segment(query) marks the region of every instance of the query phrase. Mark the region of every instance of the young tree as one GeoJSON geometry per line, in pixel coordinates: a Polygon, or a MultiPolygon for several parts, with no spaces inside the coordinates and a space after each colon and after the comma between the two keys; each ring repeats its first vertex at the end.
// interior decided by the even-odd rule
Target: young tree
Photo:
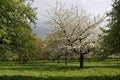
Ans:
{"type": "Polygon", "coordinates": [[[60,36],[56,35],[59,33],[51,33],[50,35],[50,32],[45,40],[46,47],[47,51],[50,55],[50,57],[53,61],[57,59],[58,64],[60,61],[60,57],[64,55],[62,51],[59,47],[59,45],[62,43],[56,39],[60,36]]]}
{"type": "Polygon", "coordinates": [[[49,21],[47,23],[53,27],[54,27],[55,32],[60,32],[59,38],[55,38],[58,40],[63,42],[60,46],[59,44],[59,48],[63,48],[66,49],[67,54],[68,56],[68,51],[73,51],[71,52],[79,54],[80,68],[84,68],[83,67],[84,54],[87,54],[93,50],[94,50],[96,42],[97,42],[98,38],[99,30],[98,26],[103,22],[104,18],[105,17],[99,18],[101,17],[93,17],[85,12],[85,11],[81,9],[80,12],[78,8],[79,7],[72,7],[69,9],[64,7],[66,6],[61,3],[57,3],[55,7],[53,7],[48,11],[49,17],[49,21]]]}
{"type": "Polygon", "coordinates": [[[113,54],[119,54],[120,52],[120,44],[119,46],[120,42],[120,0],[114,0],[113,4],[112,5],[113,8],[112,9],[110,13],[108,13],[109,18],[110,16],[109,20],[109,24],[107,26],[108,30],[106,30],[106,34],[104,38],[103,45],[102,46],[104,53],[109,53],[106,55],[113,54]]]}

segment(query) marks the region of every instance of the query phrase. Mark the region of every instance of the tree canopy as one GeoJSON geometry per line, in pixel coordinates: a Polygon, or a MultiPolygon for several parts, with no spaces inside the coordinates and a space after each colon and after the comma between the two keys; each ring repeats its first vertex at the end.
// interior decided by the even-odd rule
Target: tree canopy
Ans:
{"type": "MultiPolygon", "coordinates": [[[[65,8],[65,7],[66,6],[61,3],[56,3],[56,6],[51,8],[48,10],[49,18],[49,19],[47,23],[54,28],[53,33],[54,31],[54,35],[53,38],[54,36],[53,42],[55,43],[55,41],[58,43],[54,44],[55,45],[56,45],[57,51],[61,49],[64,50],[65,50],[66,56],[66,60],[68,55],[68,54],[71,50],[74,53],[76,53],[80,55],[80,62],[81,60],[81,64],[83,61],[83,59],[81,57],[82,56],[85,54],[87,54],[93,50],[94,50],[96,43],[99,39],[98,37],[99,33],[99,29],[98,26],[102,23],[105,18],[106,17],[101,17],[97,16],[93,17],[89,15],[91,14],[85,13],[87,12],[81,9],[80,11],[79,8],[75,6],[75,7],[73,6],[69,8],[65,8]]],[[[84,64],[82,64],[80,66],[82,69],[83,65],[84,64]]],[[[53,46],[51,46],[53,47],[55,46],[53,46]]]]}
{"type": "Polygon", "coordinates": [[[107,35],[105,35],[103,44],[102,48],[103,47],[104,52],[106,52],[110,54],[111,53],[112,54],[116,53],[120,53],[120,44],[119,46],[120,42],[120,0],[114,0],[113,4],[112,5],[113,8],[112,9],[110,13],[108,13],[109,18],[110,16],[109,20],[109,24],[106,26],[109,28],[106,32],[107,35]]]}
{"type": "Polygon", "coordinates": [[[2,55],[2,56],[6,53],[18,53],[22,54],[23,53],[28,53],[32,51],[29,51],[33,49],[32,46],[34,45],[32,45],[34,40],[33,36],[34,36],[32,33],[30,26],[35,23],[36,16],[35,15],[35,9],[32,8],[30,4],[33,2],[30,0],[0,0],[0,52],[2,55]]]}

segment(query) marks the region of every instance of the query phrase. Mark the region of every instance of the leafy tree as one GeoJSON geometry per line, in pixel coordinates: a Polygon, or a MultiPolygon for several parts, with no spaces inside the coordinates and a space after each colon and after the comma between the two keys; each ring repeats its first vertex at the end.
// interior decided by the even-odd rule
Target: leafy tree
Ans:
{"type": "Polygon", "coordinates": [[[31,8],[30,4],[31,4],[32,1],[30,0],[0,0],[0,52],[2,56],[7,53],[10,52],[10,53],[14,53],[18,55],[20,58],[19,54],[21,54],[23,57],[24,53],[25,55],[29,53],[29,52],[31,53],[33,49],[32,46],[33,48],[33,35],[31,31],[30,25],[32,24],[30,23],[35,23],[36,16],[35,15],[35,9],[31,8]]]}
{"type": "Polygon", "coordinates": [[[120,0],[114,0],[113,4],[112,5],[113,8],[112,9],[110,13],[108,13],[109,18],[110,16],[109,20],[109,24],[107,25],[108,31],[107,29],[105,34],[107,35],[105,35],[102,47],[104,53],[108,53],[106,55],[112,54],[116,54],[120,53],[120,44],[119,46],[120,42],[120,0]]]}
{"type": "Polygon", "coordinates": [[[40,37],[36,36],[35,37],[36,40],[35,41],[36,48],[35,46],[35,55],[34,53],[35,59],[39,60],[42,59],[48,59],[49,55],[48,53],[47,55],[45,43],[40,37]]]}
{"type": "Polygon", "coordinates": [[[34,52],[35,48],[35,42],[34,35],[31,31],[30,26],[28,25],[22,25],[22,27],[18,27],[18,28],[14,31],[18,33],[15,33],[18,35],[16,36],[17,35],[13,36],[14,37],[10,40],[12,41],[10,44],[11,50],[12,52],[17,54],[19,62],[20,64],[22,60],[24,64],[25,62],[26,64],[26,60],[27,62],[32,56],[34,52]],[[23,26],[24,26],[26,27],[23,28],[23,26]]]}
{"type": "Polygon", "coordinates": [[[55,7],[53,7],[48,11],[49,17],[49,19],[48,24],[52,26],[53,28],[54,26],[55,35],[57,31],[57,33],[59,33],[57,38],[53,37],[57,40],[61,42],[61,44],[59,43],[60,44],[59,47],[60,48],[64,49],[66,53],[66,58],[67,60],[68,53],[72,51],[74,53],[79,54],[80,68],[83,68],[84,56],[84,55],[89,53],[94,50],[96,44],[99,39],[98,37],[99,33],[99,30],[98,25],[103,22],[104,18],[105,17],[100,18],[99,16],[97,17],[92,17],[83,10],[79,11],[80,10],[76,7],[72,7],[69,9],[68,9],[64,7],[66,6],[61,3],[57,3],[55,7]]]}
{"type": "MultiPolygon", "coordinates": [[[[45,38],[45,42],[47,50],[47,51],[50,55],[50,59],[54,60],[53,61],[57,60],[58,64],[60,62],[60,58],[65,55],[64,51],[66,50],[64,48],[60,48],[61,44],[62,42],[63,44],[62,40],[58,40],[57,41],[58,37],[61,37],[57,35],[59,35],[59,32],[54,32],[56,33],[49,33],[46,39],[45,38]]],[[[61,33],[60,32],[60,34],[61,34],[61,33]]]]}

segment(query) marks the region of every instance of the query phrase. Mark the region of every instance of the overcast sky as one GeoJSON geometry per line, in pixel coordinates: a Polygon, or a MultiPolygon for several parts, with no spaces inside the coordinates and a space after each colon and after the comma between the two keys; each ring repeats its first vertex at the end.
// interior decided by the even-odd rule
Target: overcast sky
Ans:
{"type": "MultiPolygon", "coordinates": [[[[66,3],[66,6],[69,7],[72,5],[77,5],[81,8],[82,8],[88,12],[89,13],[93,14],[94,15],[99,15],[97,14],[102,15],[103,15],[110,10],[111,10],[112,6],[111,8],[112,0],[57,0],[58,1],[65,3],[66,3]]],[[[39,36],[44,39],[45,38],[47,34],[46,35],[48,28],[48,26],[44,24],[44,21],[46,21],[47,17],[46,18],[47,14],[47,10],[48,10],[50,6],[54,6],[56,2],[56,0],[41,0],[35,0],[35,1],[32,6],[35,7],[37,7],[37,11],[35,12],[37,12],[37,16],[38,18],[36,28],[32,31],[35,33],[39,36]]]]}

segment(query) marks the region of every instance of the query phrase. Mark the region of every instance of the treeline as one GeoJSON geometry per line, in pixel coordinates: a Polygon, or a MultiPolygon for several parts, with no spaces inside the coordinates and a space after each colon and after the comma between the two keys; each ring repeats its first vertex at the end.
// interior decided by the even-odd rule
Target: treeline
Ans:
{"type": "Polygon", "coordinates": [[[43,40],[39,37],[32,33],[32,31],[31,26],[35,24],[36,19],[36,14],[35,12],[36,8],[32,8],[31,6],[32,0],[0,0],[0,59],[1,61],[8,60],[15,60],[19,61],[19,64],[24,64],[28,62],[26,61],[33,60],[50,59],[54,61],[55,60],[59,61],[61,59],[65,59],[65,63],[67,66],[69,58],[70,59],[78,59],[80,64],[80,68],[83,68],[84,64],[84,58],[88,58],[90,60],[91,58],[104,59],[107,57],[110,57],[119,58],[120,45],[119,44],[120,38],[119,33],[120,13],[119,9],[120,4],[120,0],[115,0],[113,4],[113,8],[111,12],[107,14],[107,16],[93,16],[84,10],[77,7],[72,6],[68,8],[66,8],[64,4],[60,3],[56,3],[56,7],[51,7],[48,11],[48,19],[47,24],[52,27],[52,29],[45,40],[43,40]],[[106,26],[102,26],[101,28],[101,25],[109,15],[109,20],[109,24],[106,26]],[[107,27],[108,29],[105,28],[107,27]]]}

